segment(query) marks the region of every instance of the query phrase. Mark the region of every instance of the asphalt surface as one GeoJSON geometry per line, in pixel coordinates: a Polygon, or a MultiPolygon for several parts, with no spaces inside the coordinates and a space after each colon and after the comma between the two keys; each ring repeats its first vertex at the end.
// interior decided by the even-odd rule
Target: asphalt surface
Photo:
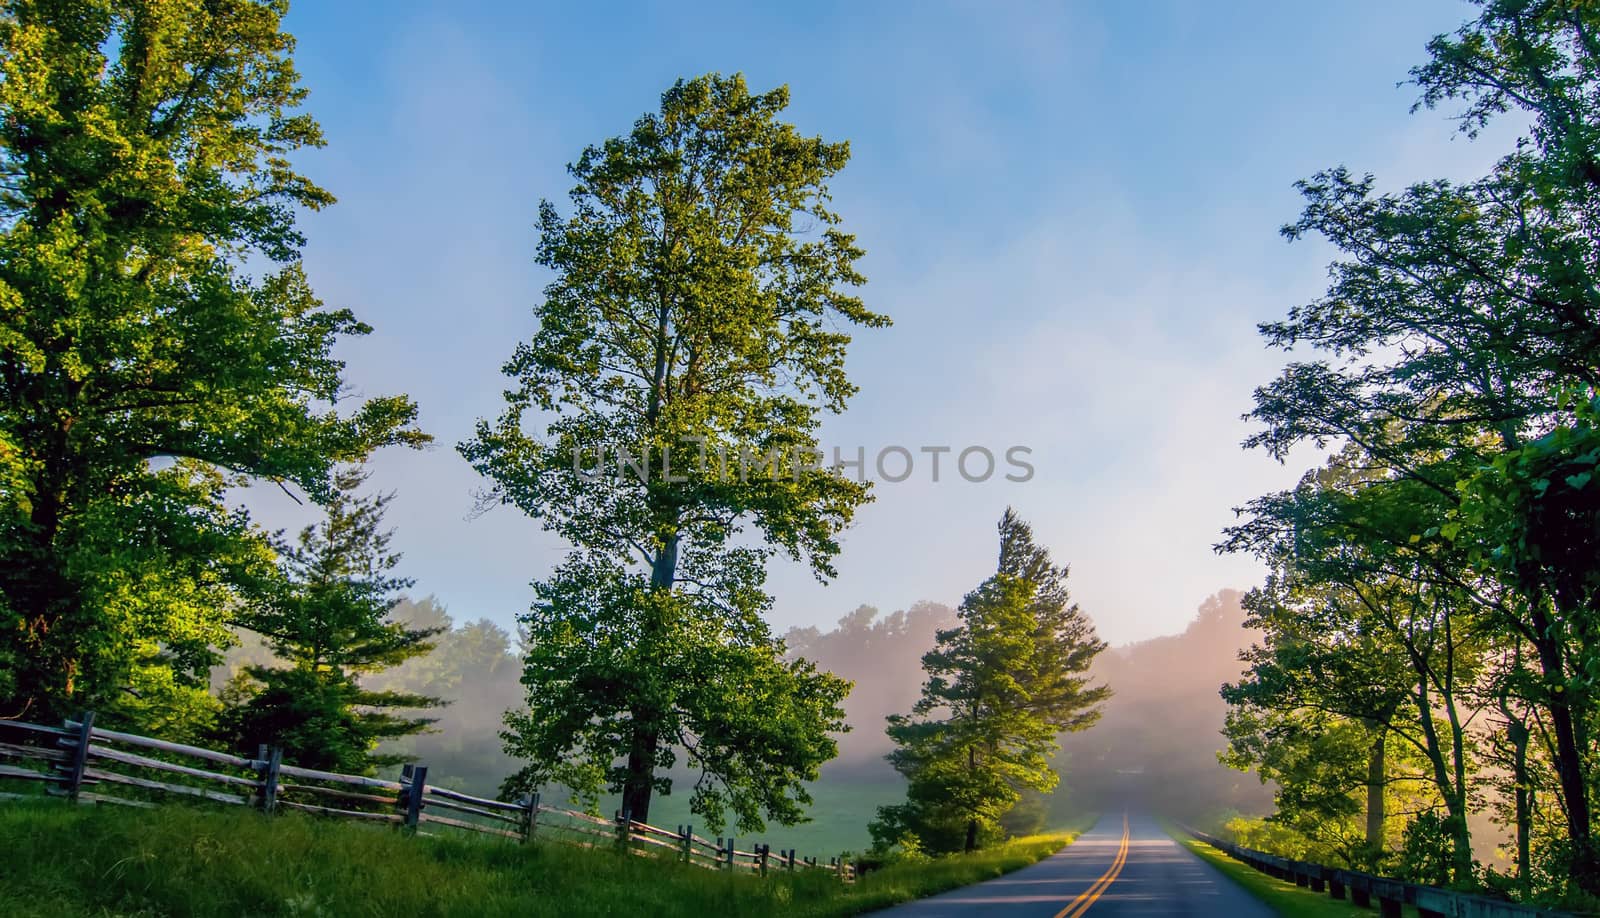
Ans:
{"type": "Polygon", "coordinates": [[[896,918],[937,918],[999,915],[1008,918],[1152,918],[1156,916],[1192,916],[1196,918],[1274,918],[1275,913],[1214,868],[1168,836],[1153,819],[1142,815],[1117,813],[1103,816],[1092,830],[1060,852],[1036,864],[991,880],[875,913],[896,918]]]}

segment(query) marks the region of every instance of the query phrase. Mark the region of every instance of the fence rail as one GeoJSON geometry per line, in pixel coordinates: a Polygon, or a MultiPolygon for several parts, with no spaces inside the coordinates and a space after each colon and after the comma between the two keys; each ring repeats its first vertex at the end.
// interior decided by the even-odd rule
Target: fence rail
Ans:
{"type": "Polygon", "coordinates": [[[1332,899],[1350,901],[1357,906],[1378,908],[1382,918],[1401,918],[1404,904],[1414,906],[1422,918],[1530,918],[1535,915],[1550,918],[1575,918],[1566,913],[1377,876],[1362,872],[1284,858],[1239,846],[1185,826],[1186,833],[1261,872],[1315,892],[1326,892],[1332,899]]]}
{"type": "MultiPolygon", "coordinates": [[[[14,721],[0,721],[0,782],[17,781],[44,786],[45,794],[81,803],[149,807],[165,796],[252,807],[270,813],[284,808],[334,818],[389,823],[411,833],[427,834],[435,826],[519,841],[548,840],[591,847],[612,847],[644,856],[669,856],[700,867],[765,875],[774,870],[822,870],[851,883],[857,871],[845,858],[802,858],[791,849],[773,852],[769,844],[754,844],[752,850],[738,850],[733,837],[710,840],[694,834],[692,825],[670,830],[633,820],[620,812],[614,820],[542,803],[538,792],[513,803],[428,784],[426,765],[405,765],[399,781],[314,770],[283,762],[281,750],[262,745],[254,758],[95,727],[93,711],[57,727],[14,721]]],[[[36,794],[0,793],[0,800],[33,798],[36,794]]]]}

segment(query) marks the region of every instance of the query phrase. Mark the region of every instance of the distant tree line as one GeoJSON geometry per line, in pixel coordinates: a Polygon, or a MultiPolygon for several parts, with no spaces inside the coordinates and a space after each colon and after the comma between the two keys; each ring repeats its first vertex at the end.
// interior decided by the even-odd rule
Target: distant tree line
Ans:
{"type": "Polygon", "coordinates": [[[1454,107],[1466,135],[1506,116],[1528,128],[1486,176],[1467,182],[1425,181],[1392,193],[1340,167],[1300,182],[1306,209],[1284,232],[1291,239],[1319,235],[1339,249],[1327,294],[1260,328],[1267,342],[1296,356],[1279,377],[1256,391],[1250,445],[1284,459],[1301,445],[1335,445],[1332,456],[1291,489],[1251,501],[1220,547],[1265,560],[1271,575],[1245,602],[1264,638],[1248,655],[1248,675],[1223,690],[1232,707],[1225,758],[1277,782],[1277,812],[1256,836],[1324,858],[1459,887],[1489,887],[1519,897],[1593,905],[1600,894],[1600,848],[1595,837],[1600,735],[1600,479],[1600,15],[1600,7],[1557,0],[1487,0],[1473,22],[1428,44],[1429,61],[1410,72],[1423,108],[1454,107]],[[1487,803],[1512,838],[1509,872],[1475,862],[1472,816],[1487,803]]]}

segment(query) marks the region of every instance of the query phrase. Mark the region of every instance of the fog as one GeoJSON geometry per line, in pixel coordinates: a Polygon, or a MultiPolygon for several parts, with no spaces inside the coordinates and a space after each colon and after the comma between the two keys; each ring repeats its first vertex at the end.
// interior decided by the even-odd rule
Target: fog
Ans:
{"type": "MultiPolygon", "coordinates": [[[[1244,628],[1239,592],[1225,589],[1203,601],[1184,632],[1108,649],[1097,658],[1092,677],[1114,689],[1100,721],[1087,731],[1066,736],[1056,764],[1063,781],[1048,806],[1057,817],[1116,808],[1129,801],[1181,819],[1209,821],[1231,811],[1254,814],[1270,812],[1271,794],[1254,776],[1222,767],[1216,758],[1225,709],[1217,688],[1241,674],[1237,653],[1256,637],[1244,628]]],[[[457,621],[442,602],[432,596],[400,603],[390,617],[411,627],[442,628],[431,653],[365,679],[369,687],[423,693],[443,699],[445,706],[418,714],[436,719],[429,732],[387,745],[429,765],[433,783],[491,794],[518,764],[500,749],[502,712],[523,702],[515,638],[489,620],[457,621]]],[[[949,605],[924,600],[888,614],[865,604],[842,616],[832,629],[796,628],[784,635],[790,654],[804,657],[856,683],[844,706],[851,731],[839,737],[840,755],[822,769],[822,785],[891,785],[899,780],[883,758],[891,747],[883,729],[887,715],[910,711],[922,686],[921,656],[933,647],[937,631],[955,624],[955,613],[949,605]]],[[[217,684],[243,664],[271,661],[258,640],[247,640],[218,671],[217,684]]]]}
{"type": "Polygon", "coordinates": [[[1065,737],[1060,763],[1067,795],[1086,808],[1110,808],[1126,800],[1178,819],[1207,823],[1227,811],[1262,815],[1271,811],[1271,791],[1254,776],[1221,766],[1215,754],[1225,744],[1221,735],[1226,706],[1217,691],[1224,682],[1237,680],[1244,668],[1237,655],[1259,635],[1245,629],[1240,591],[1223,590],[1205,600],[1184,632],[1113,648],[1099,657],[1093,673],[1114,689],[1101,722],[1087,731],[1065,737]]]}
{"type": "MultiPolygon", "coordinates": [[[[1237,653],[1257,637],[1245,629],[1239,591],[1224,590],[1204,600],[1184,632],[1108,649],[1096,660],[1092,678],[1114,689],[1098,724],[1083,732],[1066,736],[1056,765],[1064,778],[1050,805],[1054,813],[1065,814],[1117,807],[1130,800],[1176,818],[1209,821],[1225,812],[1262,813],[1270,811],[1271,793],[1255,776],[1226,768],[1216,760],[1226,707],[1217,691],[1223,683],[1237,679],[1243,668],[1237,653]]],[[[833,630],[793,629],[786,637],[791,650],[856,683],[845,708],[852,731],[840,738],[840,757],[824,769],[824,781],[883,780],[893,774],[882,758],[890,746],[883,730],[886,715],[910,710],[922,684],[921,656],[933,647],[936,630],[954,623],[954,611],[939,603],[925,602],[885,615],[866,605],[841,618],[833,630]]]]}
{"type": "Polygon", "coordinates": [[[825,779],[869,778],[882,781],[894,774],[883,757],[892,748],[884,730],[887,715],[908,712],[919,696],[922,683],[921,657],[934,647],[938,629],[954,627],[956,613],[949,606],[925,601],[883,616],[874,606],[862,605],[840,619],[836,627],[824,633],[815,628],[793,628],[784,638],[791,655],[809,658],[821,667],[853,681],[854,686],[844,705],[851,731],[839,738],[840,756],[824,768],[825,779]]]}

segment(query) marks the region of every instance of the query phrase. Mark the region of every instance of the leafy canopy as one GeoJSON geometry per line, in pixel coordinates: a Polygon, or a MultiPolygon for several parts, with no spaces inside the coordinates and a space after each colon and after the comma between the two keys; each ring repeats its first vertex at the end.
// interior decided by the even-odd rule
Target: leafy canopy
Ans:
{"type": "Polygon", "coordinates": [[[342,413],[343,366],[332,354],[336,340],[370,330],[346,310],[326,308],[315,298],[300,266],[296,211],[330,205],[333,197],[293,169],[290,155],[324,143],[292,64],[293,39],[281,30],[283,0],[11,2],[0,15],[0,483],[0,713],[42,719],[90,704],[127,721],[146,722],[167,707],[202,704],[205,672],[245,589],[270,559],[260,533],[224,502],[226,487],[250,479],[292,484],[318,500],[330,495],[330,467],[389,443],[421,443],[412,402],[401,396],[374,398],[342,413]]]}
{"type": "Polygon", "coordinates": [[[676,83],[629,133],[587,149],[572,166],[571,212],[564,216],[548,201],[540,207],[539,262],[556,273],[537,311],[539,329],[504,366],[514,382],[499,420],[481,423],[460,452],[494,484],[486,500],[513,504],[574,544],[566,563],[536,587],[538,598],[526,617],[528,711],[508,717],[507,749],[530,761],[513,786],[560,779],[591,800],[603,789],[623,792],[623,809],[647,820],[651,794],[672,788],[661,772],[676,764],[681,749],[698,773],[692,807],[717,825],[730,809],[743,827],[802,818],[806,781],[837,751],[829,733],[844,729],[839,706],[849,684],[800,661],[787,661],[765,622],[765,564],[777,550],[807,562],[819,578],[832,577],[838,534],[868,497],[868,487],[812,463],[821,413],[840,411],[854,390],[844,369],[849,325],[887,326],[853,291],[865,281],[854,265],[863,254],[829,206],[828,181],[848,160],[848,145],[805,136],[778,118],[789,102],[787,88],[753,95],[742,77],[714,74],[676,83]],[[643,470],[625,468],[629,457],[643,457],[643,470]]]}

